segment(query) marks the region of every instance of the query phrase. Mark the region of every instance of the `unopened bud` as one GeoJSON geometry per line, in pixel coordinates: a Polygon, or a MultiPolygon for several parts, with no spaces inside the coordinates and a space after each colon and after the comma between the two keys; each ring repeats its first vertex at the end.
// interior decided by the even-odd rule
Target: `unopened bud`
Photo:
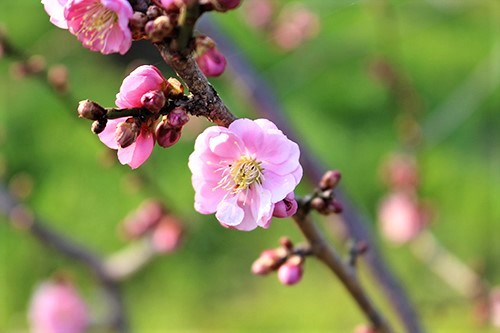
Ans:
{"type": "Polygon", "coordinates": [[[157,126],[156,132],[156,137],[158,145],[162,147],[167,148],[172,146],[177,143],[180,138],[181,134],[181,128],[175,128],[170,126],[165,119],[157,126]]]}
{"type": "Polygon", "coordinates": [[[280,251],[276,249],[266,250],[262,252],[258,259],[253,262],[251,270],[253,274],[258,275],[266,275],[275,270],[280,266],[283,261],[284,257],[280,252],[280,251]]]}
{"type": "Polygon", "coordinates": [[[284,236],[280,238],[279,243],[282,248],[285,249],[285,252],[288,253],[293,250],[293,243],[289,237],[285,236],[284,236]]]}
{"type": "Polygon", "coordinates": [[[150,5],[152,6],[149,6],[146,13],[147,17],[149,20],[153,20],[162,15],[162,9],[159,7],[154,5],[150,5]]]}
{"type": "Polygon", "coordinates": [[[285,285],[293,285],[297,283],[301,280],[303,273],[303,258],[299,256],[295,255],[289,258],[284,264],[279,267],[278,272],[278,278],[281,283],[285,285]]]}
{"type": "Polygon", "coordinates": [[[107,124],[107,119],[103,118],[105,119],[100,119],[93,122],[91,127],[91,131],[95,134],[99,134],[104,131],[105,128],[107,124]]]}
{"type": "Polygon", "coordinates": [[[168,84],[166,88],[165,89],[165,95],[171,98],[175,98],[180,97],[184,95],[184,87],[180,81],[172,77],[167,80],[168,84]]]}
{"type": "Polygon", "coordinates": [[[214,41],[210,38],[206,36],[198,36],[195,41],[196,45],[195,49],[196,55],[195,54],[196,61],[200,69],[206,76],[211,77],[215,77],[219,76],[224,72],[226,64],[226,60],[223,54],[217,49],[214,41]]]}
{"type": "Polygon", "coordinates": [[[166,102],[166,100],[165,96],[163,92],[159,90],[154,90],[156,91],[150,91],[144,94],[141,98],[141,102],[145,108],[154,113],[158,112],[162,109],[166,102]]]}
{"type": "Polygon", "coordinates": [[[106,110],[101,106],[97,103],[88,99],[79,102],[78,108],[77,110],[80,118],[83,118],[91,120],[98,120],[102,118],[106,113],[106,110]]]}
{"type": "Polygon", "coordinates": [[[335,170],[330,170],[325,173],[320,181],[319,186],[322,190],[333,189],[337,186],[341,178],[341,174],[339,171],[335,170]]]}
{"type": "Polygon", "coordinates": [[[276,203],[274,208],[273,215],[274,217],[283,218],[289,217],[293,215],[297,212],[298,206],[297,202],[295,199],[294,194],[295,193],[291,192],[282,200],[276,203]]]}
{"type": "Polygon", "coordinates": [[[145,28],[145,32],[149,38],[153,42],[159,42],[166,38],[173,30],[173,25],[172,25],[168,16],[163,15],[158,17],[152,21],[147,22],[145,28]]]}
{"type": "Polygon", "coordinates": [[[169,113],[168,112],[167,119],[167,123],[172,127],[176,128],[180,128],[184,126],[189,120],[189,117],[185,110],[181,108],[176,108],[169,113]]]}
{"type": "Polygon", "coordinates": [[[164,206],[160,201],[154,200],[147,200],[140,205],[136,210],[127,216],[124,220],[122,224],[122,228],[123,232],[127,238],[133,239],[141,237],[159,223],[166,210],[164,206]]]}
{"type": "Polygon", "coordinates": [[[224,12],[228,10],[233,9],[239,6],[241,2],[241,0],[210,0],[211,3],[214,7],[214,9],[220,12],[224,12]]]}
{"type": "Polygon", "coordinates": [[[49,70],[47,75],[48,81],[54,89],[56,91],[60,93],[65,93],[68,89],[68,71],[66,66],[62,65],[53,65],[49,70]]]}
{"type": "Polygon", "coordinates": [[[364,325],[359,325],[354,329],[354,333],[376,333],[376,330],[370,326],[363,324],[364,325]]]}
{"type": "Polygon", "coordinates": [[[338,214],[342,213],[343,209],[343,207],[342,203],[334,199],[334,200],[331,201],[329,205],[329,210],[333,213],[338,214]]]}
{"type": "Polygon", "coordinates": [[[115,135],[115,139],[118,144],[121,148],[125,148],[129,146],[135,142],[140,131],[140,127],[138,126],[133,118],[128,118],[127,120],[118,124],[116,128],[115,135]]]}
{"type": "Polygon", "coordinates": [[[135,11],[132,17],[129,21],[129,25],[131,30],[133,39],[136,40],[140,39],[144,36],[143,35],[144,28],[148,20],[148,19],[147,15],[139,11],[135,11]]]}
{"type": "Polygon", "coordinates": [[[314,197],[311,201],[311,208],[321,213],[325,210],[326,206],[325,200],[319,197],[314,197]]]}

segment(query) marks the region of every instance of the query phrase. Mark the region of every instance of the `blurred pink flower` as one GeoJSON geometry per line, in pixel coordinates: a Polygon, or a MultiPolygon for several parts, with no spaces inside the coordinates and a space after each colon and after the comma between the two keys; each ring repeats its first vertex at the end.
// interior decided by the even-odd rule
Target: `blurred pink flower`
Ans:
{"type": "Polygon", "coordinates": [[[371,327],[365,324],[363,324],[356,326],[356,328],[354,329],[354,333],[376,333],[376,331],[371,327]]]}
{"type": "Polygon", "coordinates": [[[87,308],[85,304],[74,287],[68,282],[60,281],[54,282],[46,282],[39,286],[32,298],[28,316],[30,323],[32,333],[80,333],[84,332],[89,322],[89,318],[87,308]]]}
{"type": "Polygon", "coordinates": [[[301,280],[303,273],[303,259],[298,256],[291,256],[285,263],[279,267],[278,272],[278,279],[282,284],[287,285],[293,285],[297,283],[301,280]]]}
{"type": "MultiPolygon", "coordinates": [[[[155,139],[154,135],[156,123],[156,119],[152,118],[148,118],[140,123],[137,136],[133,143],[124,147],[120,146],[117,140],[117,127],[127,120],[123,118],[113,119],[108,121],[105,130],[99,134],[100,140],[110,148],[118,150],[118,158],[121,164],[127,164],[133,169],[137,168],[145,162],[150,155],[154,147],[155,139]]],[[[144,101],[143,96],[153,91],[163,91],[168,84],[157,68],[150,65],[145,65],[139,67],[129,74],[124,80],[120,88],[120,92],[116,96],[116,105],[121,108],[129,108],[142,107],[144,101]]]]}
{"type": "Polygon", "coordinates": [[[406,243],[416,237],[422,229],[424,225],[424,215],[417,202],[410,194],[403,192],[395,192],[384,198],[379,207],[379,218],[381,231],[384,237],[389,241],[398,244],[406,243]]]}
{"type": "Polygon", "coordinates": [[[223,226],[247,231],[255,229],[259,226],[265,228],[269,227],[275,204],[284,199],[298,184],[302,176],[302,168],[299,162],[300,151],[298,145],[290,140],[271,122],[265,119],[259,119],[254,121],[247,119],[237,119],[228,128],[217,126],[209,127],[197,138],[194,151],[189,158],[189,167],[192,172],[192,181],[195,192],[195,209],[202,214],[216,213],[216,217],[223,226]]]}
{"type": "Polygon", "coordinates": [[[165,215],[154,229],[151,236],[151,241],[152,245],[157,252],[162,254],[166,254],[170,253],[174,251],[180,246],[182,239],[183,229],[179,221],[174,217],[169,215],[165,215]]]}
{"type": "Polygon", "coordinates": [[[129,2],[124,0],[42,0],[45,10],[49,14],[51,22],[60,28],[67,29],[87,48],[93,51],[98,51],[104,54],[116,53],[125,54],[131,46],[132,40],[131,32],[128,26],[129,20],[133,15],[133,10],[129,2]]]}

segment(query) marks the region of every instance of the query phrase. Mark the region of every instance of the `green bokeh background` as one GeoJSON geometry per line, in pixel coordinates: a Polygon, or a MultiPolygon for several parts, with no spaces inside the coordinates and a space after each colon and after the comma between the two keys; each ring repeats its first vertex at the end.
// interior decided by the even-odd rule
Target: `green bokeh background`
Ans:
{"type": "MultiPolygon", "coordinates": [[[[377,203],[386,190],[379,178],[379,165],[387,154],[400,149],[394,123],[399,108],[385,87],[370,73],[370,65],[382,56],[391,60],[414,86],[422,103],[421,121],[426,144],[417,152],[422,175],[421,196],[429,199],[437,213],[431,229],[448,249],[483,275],[493,285],[500,284],[500,204],[500,88],[500,3],[496,0],[353,0],[307,1],[307,5],[321,17],[321,33],[293,52],[281,52],[267,34],[250,29],[242,20],[242,9],[222,15],[212,15],[269,84],[301,137],[301,149],[311,149],[320,159],[343,173],[343,186],[354,200],[361,213],[375,220],[377,203]]],[[[139,173],[120,165],[89,130],[89,123],[80,119],[44,85],[35,79],[17,79],[9,75],[13,60],[0,58],[0,180],[11,185],[28,178],[33,189],[24,200],[40,217],[62,233],[106,256],[128,244],[117,233],[119,222],[143,200],[162,193],[160,198],[185,221],[188,230],[184,245],[176,254],[156,258],[150,265],[122,285],[133,332],[349,332],[365,319],[339,283],[316,260],[308,260],[303,282],[291,288],[281,286],[275,277],[261,278],[250,275],[249,267],[262,249],[275,247],[281,234],[300,242],[302,238],[290,220],[275,221],[270,229],[246,233],[220,228],[214,217],[195,214],[187,160],[197,134],[206,124],[205,120],[191,121],[179,143],[166,151],[158,147],[139,173]]],[[[60,62],[69,68],[71,90],[77,100],[90,98],[110,107],[129,66],[119,56],[107,57],[84,50],[72,35],[51,25],[39,1],[5,1],[0,8],[0,23],[6,28],[9,38],[25,52],[44,55],[49,66],[60,62]]],[[[26,311],[30,296],[37,283],[62,270],[71,275],[96,313],[102,306],[94,281],[85,268],[38,244],[30,235],[11,227],[4,216],[0,218],[0,332],[27,332],[26,311]]],[[[387,261],[406,288],[429,332],[491,332],[495,331],[474,321],[473,306],[440,280],[405,247],[393,247],[376,236],[387,261]]],[[[228,74],[213,82],[233,112],[239,116],[255,117],[228,74]]],[[[361,277],[380,307],[388,309],[377,286],[360,264],[361,277]]],[[[334,235],[330,235],[339,248],[344,248],[334,235]]],[[[305,194],[308,188],[303,185],[299,194],[305,194]]],[[[234,55],[226,54],[229,64],[234,55]]]]}

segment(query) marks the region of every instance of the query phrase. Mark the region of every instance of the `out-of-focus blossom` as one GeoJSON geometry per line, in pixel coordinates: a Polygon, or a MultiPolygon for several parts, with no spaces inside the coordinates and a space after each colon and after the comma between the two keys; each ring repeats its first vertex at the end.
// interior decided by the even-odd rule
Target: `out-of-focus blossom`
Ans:
{"type": "Polygon", "coordinates": [[[258,227],[269,228],[275,204],[283,200],[296,187],[302,176],[302,168],[299,162],[300,151],[298,145],[290,140],[270,121],[263,119],[253,121],[248,119],[237,119],[228,128],[217,126],[209,127],[197,138],[194,151],[189,158],[189,164],[192,174],[192,181],[195,192],[195,209],[202,214],[209,214],[216,213],[216,217],[223,226],[243,230],[252,230],[258,227]]]}
{"type": "Polygon", "coordinates": [[[492,290],[490,294],[490,319],[491,325],[495,327],[500,328],[500,288],[498,287],[492,290]]]}
{"type": "Polygon", "coordinates": [[[410,194],[403,192],[395,192],[384,198],[379,207],[379,215],[380,227],[382,234],[387,240],[396,244],[402,244],[411,240],[419,234],[425,224],[423,212],[415,198],[413,198],[410,194]]]}
{"type": "Polygon", "coordinates": [[[268,0],[248,0],[244,2],[244,8],[241,12],[249,25],[255,28],[264,28],[270,24],[274,10],[273,6],[272,1],[268,0]]]}
{"type": "Polygon", "coordinates": [[[383,165],[382,174],[384,180],[392,189],[412,189],[418,186],[419,178],[415,158],[409,155],[403,154],[392,154],[383,165]]]}
{"type": "Polygon", "coordinates": [[[376,333],[376,332],[372,327],[365,324],[357,325],[353,332],[354,333],[376,333]]]}
{"type": "Polygon", "coordinates": [[[153,231],[151,237],[151,242],[155,250],[160,253],[165,254],[170,253],[176,250],[179,246],[181,242],[182,238],[183,230],[181,225],[174,216],[166,215],[161,220],[156,226],[153,231]]]}
{"type": "Polygon", "coordinates": [[[60,28],[67,29],[87,48],[93,51],[97,51],[104,54],[117,53],[123,54],[127,52],[131,45],[132,41],[132,36],[128,24],[133,15],[133,10],[129,2],[124,0],[42,0],[45,10],[49,14],[51,22],[60,28]]]}
{"type": "Polygon", "coordinates": [[[32,333],[83,333],[88,325],[89,321],[89,317],[87,307],[72,284],[66,281],[44,282],[38,287],[32,298],[28,315],[32,333]]]}
{"type": "Polygon", "coordinates": [[[300,46],[301,44],[317,35],[320,28],[320,23],[318,16],[305,7],[293,5],[291,7],[284,9],[280,16],[281,17],[273,33],[274,40],[279,47],[285,50],[292,50],[300,46]]]}

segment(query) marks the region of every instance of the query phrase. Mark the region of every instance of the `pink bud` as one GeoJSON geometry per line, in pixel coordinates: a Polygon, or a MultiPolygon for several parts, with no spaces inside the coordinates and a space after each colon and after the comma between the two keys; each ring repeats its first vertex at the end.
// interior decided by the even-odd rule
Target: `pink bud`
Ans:
{"type": "Polygon", "coordinates": [[[500,328],[500,288],[496,287],[491,291],[490,296],[490,319],[491,325],[495,327],[500,328]]]}
{"type": "Polygon", "coordinates": [[[169,113],[168,112],[167,119],[167,123],[172,127],[176,128],[180,128],[186,124],[189,120],[189,117],[184,109],[180,108],[176,108],[169,113]]]}
{"type": "Polygon", "coordinates": [[[181,128],[175,128],[169,125],[165,119],[157,126],[156,132],[156,137],[158,145],[164,148],[170,147],[177,143],[180,138],[181,134],[181,128]]]}
{"type": "Polygon", "coordinates": [[[196,38],[196,61],[201,70],[206,76],[211,77],[215,77],[220,76],[224,72],[226,64],[226,60],[223,54],[217,49],[214,41],[206,36],[200,36],[196,38]]]}
{"type": "Polygon", "coordinates": [[[154,230],[151,237],[151,241],[154,248],[158,253],[166,254],[175,251],[179,246],[181,242],[183,230],[179,222],[174,217],[170,216],[164,216],[154,230]]]}
{"type": "Polygon", "coordinates": [[[241,2],[241,0],[211,0],[212,3],[217,11],[219,11],[223,12],[228,10],[233,9],[239,6],[241,2]]]}
{"type": "Polygon", "coordinates": [[[285,285],[293,285],[297,283],[301,280],[303,273],[303,268],[302,264],[303,262],[303,258],[299,256],[294,255],[289,258],[283,265],[279,267],[278,272],[278,278],[281,283],[285,285]]]}
{"type": "Polygon", "coordinates": [[[96,120],[100,119],[106,114],[106,110],[101,106],[97,103],[87,99],[87,100],[80,101],[77,110],[80,118],[83,118],[91,120],[96,120]]]}
{"type": "Polygon", "coordinates": [[[414,188],[418,185],[419,181],[418,171],[415,159],[412,156],[404,154],[395,154],[390,156],[388,160],[385,164],[383,168],[383,177],[386,183],[390,186],[396,189],[410,189],[414,188]]]}
{"type": "Polygon", "coordinates": [[[297,212],[298,205],[297,202],[294,197],[294,192],[290,192],[284,199],[276,203],[274,208],[273,215],[274,217],[283,218],[289,217],[293,215],[297,212]]]}
{"type": "Polygon", "coordinates": [[[153,90],[155,91],[150,91],[144,94],[141,98],[141,102],[145,108],[154,113],[158,112],[162,109],[166,102],[166,100],[165,96],[162,91],[158,90],[153,90]]]}
{"type": "Polygon", "coordinates": [[[140,205],[136,210],[127,216],[124,220],[122,224],[123,231],[126,237],[134,239],[142,236],[153,228],[158,224],[162,217],[165,213],[165,208],[161,202],[154,200],[147,200],[140,205]]]}
{"type": "Polygon", "coordinates": [[[283,253],[280,249],[273,249],[271,250],[267,250],[263,251],[258,259],[253,262],[251,270],[253,274],[258,275],[266,275],[271,272],[278,268],[284,259],[287,253],[283,253]]]}
{"type": "Polygon", "coordinates": [[[89,321],[89,317],[86,305],[72,284],[66,281],[50,281],[44,283],[38,287],[32,299],[28,315],[32,333],[83,333],[88,325],[89,321]]]}
{"type": "Polygon", "coordinates": [[[333,189],[336,187],[339,182],[341,178],[341,174],[339,171],[335,170],[328,170],[323,176],[319,184],[319,185],[322,190],[333,189]]]}

